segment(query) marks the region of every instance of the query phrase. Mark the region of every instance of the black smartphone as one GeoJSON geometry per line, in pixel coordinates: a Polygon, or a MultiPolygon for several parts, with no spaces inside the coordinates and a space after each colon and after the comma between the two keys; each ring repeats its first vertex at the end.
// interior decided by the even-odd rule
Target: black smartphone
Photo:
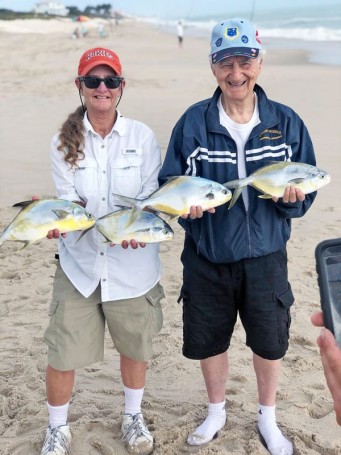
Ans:
{"type": "Polygon", "coordinates": [[[315,250],[316,268],[318,276],[318,283],[320,291],[321,302],[321,306],[324,318],[324,324],[334,335],[339,346],[341,347],[341,238],[322,241],[318,244],[315,250]]]}

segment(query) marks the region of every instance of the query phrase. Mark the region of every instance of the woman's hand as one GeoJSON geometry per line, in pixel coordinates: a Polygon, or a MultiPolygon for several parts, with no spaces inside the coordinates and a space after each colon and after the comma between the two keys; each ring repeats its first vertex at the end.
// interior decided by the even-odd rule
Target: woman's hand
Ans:
{"type": "MultiPolygon", "coordinates": [[[[146,245],[146,243],[142,242],[135,242],[137,241],[133,239],[129,241],[127,240],[122,241],[121,246],[122,248],[127,249],[130,245],[133,249],[137,249],[140,245],[141,248],[144,248],[146,245]]],[[[110,246],[112,247],[116,245],[117,244],[111,243],[110,246]]]]}

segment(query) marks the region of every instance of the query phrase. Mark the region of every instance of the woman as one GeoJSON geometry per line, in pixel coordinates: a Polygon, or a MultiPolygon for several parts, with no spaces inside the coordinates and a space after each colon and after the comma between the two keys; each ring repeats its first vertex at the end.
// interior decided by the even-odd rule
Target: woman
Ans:
{"type": "MultiPolygon", "coordinates": [[[[60,234],[58,230],[49,231],[48,238],[59,238],[59,263],[57,267],[50,310],[50,322],[45,334],[45,340],[48,346],[48,364],[46,377],[49,424],[41,455],[70,454],[71,435],[67,419],[68,409],[74,382],[75,369],[87,366],[103,359],[105,322],[107,324],[116,349],[120,354],[121,375],[125,394],[125,406],[122,425],[122,434],[129,453],[148,454],[153,451],[153,438],[146,425],[141,412],[141,405],[146,378],[147,362],[152,356],[152,337],[158,333],[162,325],[162,313],[160,301],[164,295],[162,287],[159,282],[161,271],[157,245],[138,244],[134,239],[128,239],[120,245],[107,245],[97,230],[92,229],[78,241],[79,233],[60,234]]],[[[85,52],[79,61],[78,76],[75,80],[82,104],[64,123],[59,134],[52,139],[51,153],[52,173],[58,197],[77,202],[98,218],[118,209],[115,193],[141,199],[151,194],[158,186],[157,178],[161,163],[160,149],[153,133],[148,127],[140,122],[122,117],[117,108],[125,87],[119,57],[109,49],[95,48],[85,52]]]]}

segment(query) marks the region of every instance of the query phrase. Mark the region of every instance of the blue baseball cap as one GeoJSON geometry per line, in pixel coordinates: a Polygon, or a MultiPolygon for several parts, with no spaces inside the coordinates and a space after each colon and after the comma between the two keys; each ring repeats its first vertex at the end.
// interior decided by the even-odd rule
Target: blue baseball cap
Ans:
{"type": "Polygon", "coordinates": [[[240,18],[234,18],[226,20],[215,25],[212,31],[211,40],[211,50],[210,57],[213,64],[218,62],[225,58],[233,56],[246,56],[252,58],[256,58],[262,48],[258,34],[258,32],[253,24],[248,20],[240,18]]]}

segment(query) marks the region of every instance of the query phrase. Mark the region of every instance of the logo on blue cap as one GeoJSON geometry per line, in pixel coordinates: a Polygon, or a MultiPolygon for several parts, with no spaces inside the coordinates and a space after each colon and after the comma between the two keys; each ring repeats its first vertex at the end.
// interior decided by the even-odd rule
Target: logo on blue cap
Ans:
{"type": "Polygon", "coordinates": [[[244,35],[241,37],[241,41],[246,44],[247,42],[248,44],[249,38],[245,35],[244,35]]]}
{"type": "Polygon", "coordinates": [[[228,39],[233,39],[237,38],[240,34],[238,27],[234,27],[232,28],[227,28],[225,33],[225,37],[228,39]]]}
{"type": "Polygon", "coordinates": [[[219,38],[215,43],[216,47],[220,47],[222,43],[223,39],[221,38],[219,38]]]}

